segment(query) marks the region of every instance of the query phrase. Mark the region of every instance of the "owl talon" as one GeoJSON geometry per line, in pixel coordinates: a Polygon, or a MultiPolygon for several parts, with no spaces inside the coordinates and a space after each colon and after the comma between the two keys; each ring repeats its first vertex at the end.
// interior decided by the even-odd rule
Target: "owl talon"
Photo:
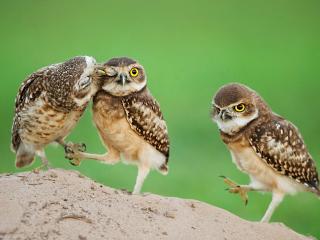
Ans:
{"type": "Polygon", "coordinates": [[[79,166],[81,162],[79,159],[70,159],[69,163],[74,166],[79,166]]]}
{"type": "Polygon", "coordinates": [[[65,153],[65,154],[74,153],[73,148],[71,146],[67,145],[64,147],[65,153]]]}
{"type": "Polygon", "coordinates": [[[228,178],[224,176],[219,176],[224,179],[222,180],[228,185],[233,188],[241,186],[237,184],[228,178]]]}
{"type": "Polygon", "coordinates": [[[64,148],[65,152],[66,155],[71,154],[75,154],[77,151],[84,152],[86,151],[86,144],[84,143],[75,144],[71,143],[67,143],[69,144],[66,144],[64,148]]]}
{"type": "Polygon", "coordinates": [[[76,144],[77,148],[77,150],[81,152],[85,152],[86,150],[86,144],[84,143],[78,143],[80,144],[76,144]]]}
{"type": "Polygon", "coordinates": [[[239,194],[242,200],[243,200],[246,206],[248,203],[248,197],[247,192],[249,191],[246,187],[242,187],[242,186],[237,184],[226,177],[225,176],[221,176],[224,180],[225,183],[231,187],[224,190],[226,190],[230,192],[230,193],[239,194]]]}
{"type": "Polygon", "coordinates": [[[66,152],[65,157],[65,158],[69,160],[70,164],[74,166],[79,166],[81,162],[81,157],[79,152],[71,150],[73,151],[71,152],[66,152]]]}

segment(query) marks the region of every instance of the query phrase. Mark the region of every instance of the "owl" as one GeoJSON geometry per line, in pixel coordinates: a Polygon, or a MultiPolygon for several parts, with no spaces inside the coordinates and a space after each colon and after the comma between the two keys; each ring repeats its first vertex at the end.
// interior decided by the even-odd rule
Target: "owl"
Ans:
{"type": "MultiPolygon", "coordinates": [[[[94,58],[86,56],[75,57],[65,62],[51,65],[43,68],[33,73],[27,77],[20,87],[15,103],[15,112],[12,129],[12,141],[11,148],[16,154],[16,167],[20,168],[31,164],[38,155],[41,159],[44,167],[48,167],[48,161],[45,155],[44,149],[49,143],[56,142],[65,147],[72,145],[72,143],[66,144],[64,140],[79,120],[89,102],[100,86],[100,79],[104,72],[96,63],[94,58]]],[[[74,147],[84,150],[82,145],[76,144],[74,147]]]]}
{"type": "Polygon", "coordinates": [[[138,173],[133,191],[134,195],[140,193],[144,181],[151,169],[155,169],[166,176],[168,172],[169,144],[168,132],[166,123],[161,112],[160,107],[147,88],[147,79],[144,67],[134,60],[126,57],[114,58],[104,64],[106,74],[100,91],[94,96],[93,103],[93,120],[104,144],[107,148],[108,152],[102,155],[86,153],[70,147],[65,156],[71,160],[73,164],[78,165],[81,159],[91,159],[101,161],[107,164],[116,164],[120,159],[121,154],[126,162],[137,165],[138,169],[138,173]]]}
{"type": "Polygon", "coordinates": [[[302,191],[309,191],[320,195],[318,174],[316,168],[315,163],[308,151],[298,129],[292,123],[280,116],[272,112],[271,108],[267,104],[256,92],[243,85],[235,83],[223,86],[216,94],[213,99],[213,110],[212,115],[213,119],[217,124],[223,141],[227,146],[231,154],[233,161],[240,170],[249,175],[251,182],[249,185],[239,185],[224,176],[224,181],[230,186],[229,191],[232,193],[238,193],[247,204],[247,192],[250,191],[272,192],[272,200],[261,221],[265,222],[269,221],[274,211],[283,199],[286,194],[292,194],[302,191]]]}

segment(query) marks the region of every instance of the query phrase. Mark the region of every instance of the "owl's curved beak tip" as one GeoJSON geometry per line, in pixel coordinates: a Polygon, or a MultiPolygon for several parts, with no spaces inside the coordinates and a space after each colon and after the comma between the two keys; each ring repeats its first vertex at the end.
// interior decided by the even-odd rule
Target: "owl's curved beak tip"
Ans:
{"type": "Polygon", "coordinates": [[[106,74],[107,73],[103,70],[98,69],[97,72],[98,75],[101,76],[105,76],[106,74]]]}
{"type": "Polygon", "coordinates": [[[97,76],[100,77],[106,76],[107,75],[105,67],[101,66],[97,66],[95,71],[97,76]]]}

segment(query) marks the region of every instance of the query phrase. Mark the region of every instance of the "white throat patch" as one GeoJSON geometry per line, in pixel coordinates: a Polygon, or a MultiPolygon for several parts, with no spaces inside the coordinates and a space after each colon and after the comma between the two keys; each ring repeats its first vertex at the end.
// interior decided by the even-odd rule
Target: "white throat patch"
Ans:
{"type": "Polygon", "coordinates": [[[123,86],[118,84],[114,82],[107,84],[105,84],[102,88],[102,89],[111,94],[115,96],[125,96],[131,94],[131,93],[140,91],[142,88],[146,86],[146,81],[145,81],[141,83],[132,82],[128,83],[123,86]]]}
{"type": "Polygon", "coordinates": [[[231,120],[225,121],[221,120],[220,118],[216,118],[214,119],[217,124],[219,129],[223,132],[229,135],[232,135],[239,131],[239,130],[245,126],[250,122],[258,117],[258,110],[256,110],[256,112],[251,116],[247,118],[236,118],[231,120]]]}

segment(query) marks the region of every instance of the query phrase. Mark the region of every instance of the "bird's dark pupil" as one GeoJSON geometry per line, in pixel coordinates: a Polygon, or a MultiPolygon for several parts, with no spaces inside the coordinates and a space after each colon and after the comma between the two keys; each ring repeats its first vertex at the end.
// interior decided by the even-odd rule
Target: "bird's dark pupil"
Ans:
{"type": "Polygon", "coordinates": [[[132,74],[136,74],[136,70],[132,70],[132,74]]]}

